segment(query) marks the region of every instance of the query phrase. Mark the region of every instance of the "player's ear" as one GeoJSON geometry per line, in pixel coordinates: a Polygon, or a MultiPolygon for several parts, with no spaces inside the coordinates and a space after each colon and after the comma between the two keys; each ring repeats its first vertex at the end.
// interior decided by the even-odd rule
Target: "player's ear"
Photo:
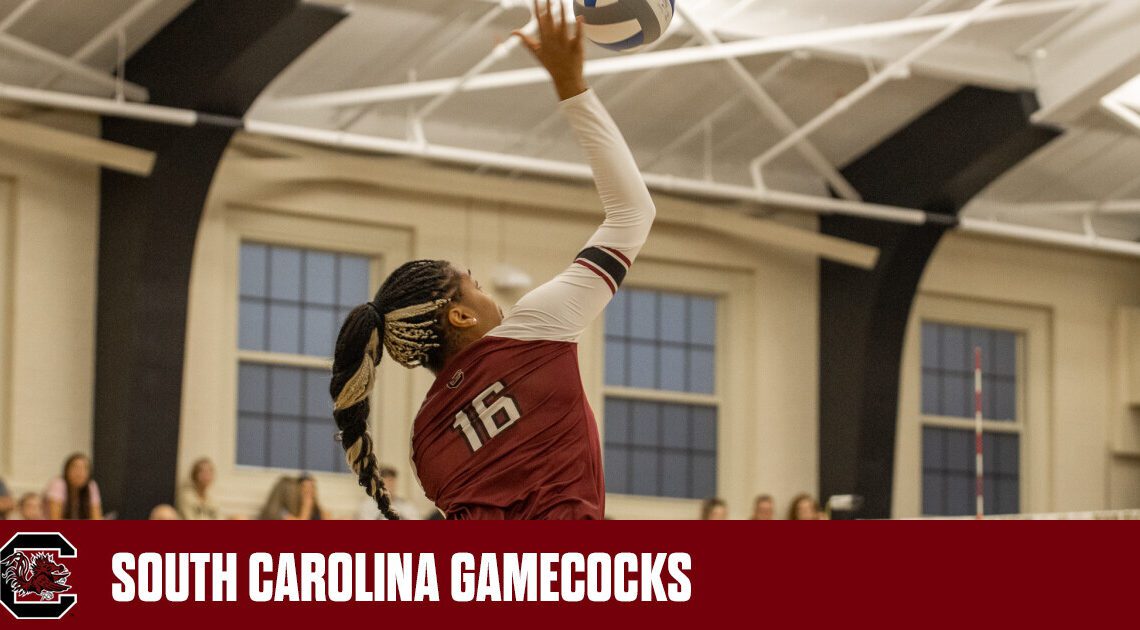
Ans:
{"type": "Polygon", "coordinates": [[[477,318],[474,310],[463,304],[456,303],[449,309],[447,314],[448,322],[453,328],[460,329],[470,328],[477,324],[477,318]]]}

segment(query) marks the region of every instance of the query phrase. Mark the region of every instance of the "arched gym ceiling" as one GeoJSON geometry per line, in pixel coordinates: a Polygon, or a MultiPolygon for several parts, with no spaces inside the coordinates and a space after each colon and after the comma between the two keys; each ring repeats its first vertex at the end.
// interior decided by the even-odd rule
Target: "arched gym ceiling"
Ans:
{"type": "MultiPolygon", "coordinates": [[[[484,58],[510,30],[527,22],[528,10],[521,0],[314,0],[350,10],[351,15],[280,75],[249,113],[251,118],[405,140],[412,114],[431,100],[427,97],[360,106],[299,110],[280,107],[280,102],[294,96],[460,76],[484,58]]],[[[975,23],[911,65],[909,79],[892,81],[812,135],[810,139],[829,163],[840,169],[965,84],[1004,89],[1039,87],[1051,66],[1084,38],[1103,40],[1140,27],[1123,19],[1097,25],[1098,16],[1132,0],[1067,3],[1050,0],[1005,0],[997,11],[1052,4],[1055,9],[1033,15],[975,23]]],[[[592,80],[629,139],[645,170],[732,184],[750,184],[748,163],[785,135],[746,98],[726,62],[714,62],[625,73],[592,80]]],[[[110,96],[114,88],[58,69],[60,59],[109,75],[116,65],[121,29],[127,57],[191,2],[187,0],[0,0],[0,83],[110,96]]],[[[1089,202],[1140,198],[1135,166],[1140,163],[1140,130],[1129,128],[1094,107],[1064,122],[1066,135],[1011,170],[965,210],[964,215],[1080,233],[1082,214],[1033,202],[1089,202]]],[[[455,94],[422,120],[428,142],[523,156],[578,161],[577,152],[564,126],[550,116],[553,98],[547,85],[538,84],[455,94]]],[[[937,32],[929,29],[921,33],[815,46],[740,59],[795,123],[804,124],[886,65],[937,32]]],[[[853,25],[945,15],[975,8],[981,0],[683,0],[682,4],[722,41],[793,35],[853,25]]],[[[822,177],[793,150],[775,160],[765,175],[771,187],[826,195],[822,177]]],[[[1119,212],[1095,212],[1092,225],[1101,234],[1133,241],[1140,236],[1140,210],[1126,206],[1119,212]]],[[[693,28],[680,19],[658,51],[696,45],[693,28]]],[[[488,67],[487,73],[533,66],[524,52],[516,49],[488,67]]],[[[590,58],[611,58],[612,54],[591,46],[590,58]]],[[[1087,71],[1101,71],[1091,59],[1087,71]]]]}

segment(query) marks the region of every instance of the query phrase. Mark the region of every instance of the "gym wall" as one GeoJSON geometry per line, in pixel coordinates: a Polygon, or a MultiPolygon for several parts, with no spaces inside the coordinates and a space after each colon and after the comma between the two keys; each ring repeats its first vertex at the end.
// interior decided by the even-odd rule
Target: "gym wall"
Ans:
{"type": "MultiPolygon", "coordinates": [[[[409,257],[444,257],[471,268],[486,287],[500,260],[518,266],[539,282],[563,268],[601,218],[597,206],[550,208],[549,199],[534,198],[537,211],[504,178],[465,196],[427,195],[422,187],[453,171],[415,164],[407,183],[331,176],[348,159],[377,174],[393,163],[376,157],[324,158],[319,150],[302,150],[313,175],[282,184],[274,173],[278,161],[231,149],[215,181],[198,236],[191,287],[179,468],[183,479],[195,457],[210,456],[218,465],[217,497],[228,512],[250,513],[260,505],[279,472],[235,465],[237,248],[241,238],[365,253],[373,257],[372,286],[377,286],[385,270],[409,257]]],[[[1115,345],[1119,307],[1140,305],[1140,263],[1125,259],[951,234],[940,245],[923,280],[911,324],[903,363],[894,516],[914,516],[920,508],[920,458],[917,323],[925,317],[968,324],[1027,326],[1022,511],[1076,510],[1127,507],[1139,504],[1140,460],[1116,447],[1117,427],[1130,419],[1114,385],[1120,377],[1115,345]]],[[[9,148],[0,155],[0,471],[14,491],[40,490],[72,450],[91,451],[98,170],[9,148]]],[[[691,290],[722,297],[718,326],[719,492],[728,500],[732,517],[747,517],[751,498],[762,491],[774,494],[782,512],[793,493],[817,489],[818,264],[812,259],[664,224],[651,239],[625,286],[691,290]]],[[[410,419],[431,377],[425,372],[407,372],[385,359],[374,409],[381,459],[400,469],[400,490],[409,497],[417,492],[407,456],[410,419]]],[[[608,507],[614,517],[694,518],[697,501],[612,496],[608,507]]],[[[603,329],[599,323],[588,331],[581,346],[582,378],[603,426],[603,329]]],[[[351,514],[363,497],[349,477],[318,473],[322,503],[336,514],[351,514]]],[[[95,118],[54,115],[41,120],[97,136],[95,118]]],[[[780,218],[803,227],[815,222],[803,214],[780,218]]],[[[577,199],[582,187],[549,184],[577,199]]],[[[519,296],[499,293],[504,306],[519,296]]]]}
{"type": "MultiPolygon", "coordinates": [[[[374,290],[389,269],[412,257],[445,258],[471,270],[487,290],[498,262],[510,262],[540,283],[564,269],[603,218],[592,188],[556,185],[552,193],[591,200],[583,204],[539,211],[517,196],[521,187],[504,178],[487,176],[487,185],[463,197],[408,192],[456,172],[437,167],[419,166],[402,182],[383,177],[387,164],[406,168],[409,162],[368,157],[329,157],[314,149],[303,158],[315,181],[277,182],[283,160],[256,159],[231,152],[221,166],[199,232],[191,290],[180,465],[184,472],[196,456],[208,454],[220,465],[216,494],[225,507],[249,512],[262,500],[280,471],[235,467],[238,251],[241,239],[366,254],[376,258],[371,281],[374,290]],[[336,173],[364,173],[345,183],[336,173]]],[[[814,281],[818,265],[812,257],[789,255],[663,224],[658,227],[623,286],[684,291],[720,297],[717,370],[719,489],[741,517],[754,494],[768,491],[786,499],[817,486],[816,437],[816,291],[814,281]]],[[[410,422],[432,378],[425,370],[410,372],[385,359],[372,409],[381,459],[400,470],[399,490],[408,497],[419,492],[408,461],[410,422]]],[[[698,510],[698,500],[612,497],[607,507],[614,517],[693,518],[698,510]]],[[[603,327],[599,321],[584,334],[580,351],[583,381],[600,420],[603,413],[603,327]]],[[[341,512],[354,509],[363,496],[348,477],[317,473],[323,500],[341,512]]],[[[495,292],[504,309],[522,294],[495,292]]],[[[550,195],[534,194],[534,205],[549,206],[550,195]]],[[[815,219],[802,215],[792,218],[801,226],[811,226],[815,219]]]]}
{"type": "MultiPolygon", "coordinates": [[[[94,332],[99,203],[99,168],[7,146],[0,150],[0,471],[14,492],[40,491],[49,479],[60,474],[64,458],[73,451],[91,451],[94,360],[94,332]]],[[[98,137],[99,118],[59,113],[29,115],[26,120],[98,137]]]]}

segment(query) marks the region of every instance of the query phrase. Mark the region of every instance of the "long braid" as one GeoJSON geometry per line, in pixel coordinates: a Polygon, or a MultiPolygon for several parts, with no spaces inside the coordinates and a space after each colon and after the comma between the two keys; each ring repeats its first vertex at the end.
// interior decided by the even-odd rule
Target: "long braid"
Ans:
{"type": "Polygon", "coordinates": [[[358,482],[375,501],[381,513],[389,520],[399,520],[399,515],[391,508],[391,496],[380,476],[368,423],[370,408],[369,398],[374,385],[376,368],[385,348],[398,363],[409,368],[421,365],[431,368],[441,366],[446,347],[445,329],[440,314],[446,302],[458,298],[459,275],[447,261],[420,260],[406,263],[392,273],[380,288],[373,301],[357,307],[349,314],[340,331],[336,345],[330,391],[334,404],[333,414],[349,466],[357,474],[358,482]]]}

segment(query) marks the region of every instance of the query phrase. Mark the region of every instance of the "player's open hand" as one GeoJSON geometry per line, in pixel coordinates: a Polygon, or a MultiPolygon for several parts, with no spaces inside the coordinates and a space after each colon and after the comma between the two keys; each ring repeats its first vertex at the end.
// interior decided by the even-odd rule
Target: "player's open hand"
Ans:
{"type": "Polygon", "coordinates": [[[588,88],[583,75],[584,54],[583,49],[583,31],[581,19],[574,24],[567,20],[566,10],[561,0],[534,0],[534,13],[538,28],[539,39],[535,39],[520,30],[516,30],[511,34],[518,37],[550,74],[560,99],[564,100],[580,94],[588,88]]]}

